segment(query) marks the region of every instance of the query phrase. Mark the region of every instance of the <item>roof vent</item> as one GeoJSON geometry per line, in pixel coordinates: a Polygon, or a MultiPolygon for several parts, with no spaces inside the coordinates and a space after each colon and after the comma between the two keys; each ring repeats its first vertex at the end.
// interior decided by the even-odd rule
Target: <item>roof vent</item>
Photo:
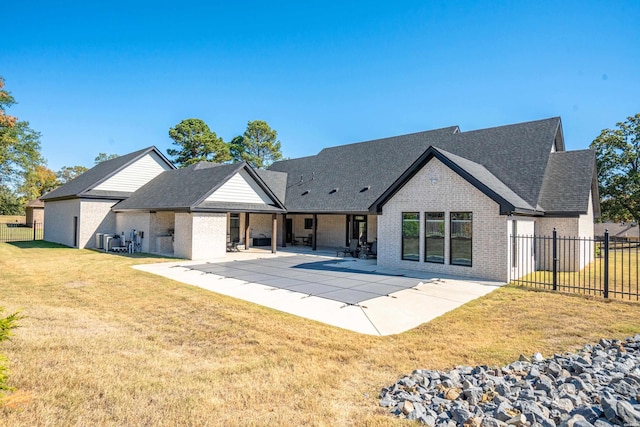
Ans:
{"type": "Polygon", "coordinates": [[[303,192],[302,195],[303,196],[307,195],[308,193],[309,195],[310,190],[307,190],[303,192]]]}
{"type": "Polygon", "coordinates": [[[367,191],[372,187],[370,186],[366,186],[360,190],[360,193],[362,193],[367,191]]]}
{"type": "Polygon", "coordinates": [[[339,191],[339,188],[338,187],[333,189],[329,192],[329,194],[333,194],[339,191]]]}

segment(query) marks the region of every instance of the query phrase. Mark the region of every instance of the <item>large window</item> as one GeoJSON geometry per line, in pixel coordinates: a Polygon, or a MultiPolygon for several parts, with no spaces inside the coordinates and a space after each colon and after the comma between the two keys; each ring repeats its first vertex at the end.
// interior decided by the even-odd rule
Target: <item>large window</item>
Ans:
{"type": "Polygon", "coordinates": [[[454,265],[472,266],[472,212],[451,212],[450,237],[450,263],[454,265]]]}
{"type": "Polygon", "coordinates": [[[419,242],[420,224],[419,213],[407,212],[409,213],[402,213],[402,259],[405,260],[419,261],[419,242]]]}
{"type": "Polygon", "coordinates": [[[444,263],[444,251],[445,225],[444,212],[427,212],[425,215],[425,261],[435,263],[444,263]]]}

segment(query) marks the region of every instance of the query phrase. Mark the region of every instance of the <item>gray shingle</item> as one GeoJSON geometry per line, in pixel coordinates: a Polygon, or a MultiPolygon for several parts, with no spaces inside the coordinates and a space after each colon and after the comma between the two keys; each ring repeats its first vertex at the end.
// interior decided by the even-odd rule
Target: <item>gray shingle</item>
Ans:
{"type": "Polygon", "coordinates": [[[284,203],[286,194],[287,178],[287,173],[280,172],[260,169],[256,169],[255,171],[257,174],[270,189],[280,202],[284,203]]]}
{"type": "Polygon", "coordinates": [[[515,195],[531,207],[536,207],[547,163],[556,137],[561,130],[560,118],[542,120],[459,133],[458,127],[452,127],[323,149],[318,155],[274,163],[270,169],[288,173],[287,191],[285,204],[289,212],[367,212],[372,204],[431,146],[441,149],[479,165],[485,169],[512,194],[505,194],[501,197],[511,198],[515,195]]]}
{"type": "Polygon", "coordinates": [[[111,198],[116,199],[128,197],[131,193],[116,193],[95,191],[91,194],[87,194],[90,190],[113,175],[117,172],[149,152],[156,151],[163,159],[164,157],[155,147],[151,146],[119,157],[102,162],[72,180],[41,197],[42,200],[49,201],[60,199],[79,197],[85,195],[101,198],[111,198]]]}
{"type": "Polygon", "coordinates": [[[550,155],[540,194],[539,204],[548,214],[559,213],[577,213],[586,214],[588,209],[589,193],[593,187],[596,164],[595,151],[591,150],[580,150],[565,152],[555,152],[550,155]]]}
{"type": "Polygon", "coordinates": [[[530,205],[483,166],[464,158],[445,151],[436,149],[452,162],[468,173],[482,185],[509,204],[511,205],[514,210],[518,210],[535,211],[535,207],[530,205]]]}
{"type": "MultiPolygon", "coordinates": [[[[254,172],[245,163],[223,164],[217,164],[206,162],[201,162],[185,168],[168,171],[162,173],[138,190],[127,199],[114,206],[114,211],[137,210],[178,210],[223,211],[227,208],[231,208],[230,204],[215,202],[203,202],[201,201],[218,188],[239,171],[244,169],[255,176],[254,172]]],[[[260,206],[252,204],[232,204],[234,208],[240,210],[244,207],[251,211],[258,211],[260,206]]],[[[273,212],[273,207],[262,206],[262,211],[273,212]]],[[[276,206],[275,211],[282,211],[281,206],[276,206]]],[[[265,188],[268,195],[270,189],[265,188]]]]}
{"type": "Polygon", "coordinates": [[[451,136],[457,127],[448,128],[323,149],[318,155],[274,163],[269,169],[288,173],[286,199],[285,204],[289,212],[367,212],[370,205],[431,145],[443,138],[451,136]]]}

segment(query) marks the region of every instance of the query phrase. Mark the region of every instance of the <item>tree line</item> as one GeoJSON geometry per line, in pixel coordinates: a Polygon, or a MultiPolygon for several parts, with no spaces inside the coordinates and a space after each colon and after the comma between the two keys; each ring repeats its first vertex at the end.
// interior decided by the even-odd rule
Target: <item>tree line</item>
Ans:
{"type": "MultiPolygon", "coordinates": [[[[41,153],[40,133],[32,129],[28,122],[11,115],[6,111],[17,102],[10,92],[5,89],[4,79],[0,76],[0,215],[23,215],[26,203],[41,196],[87,171],[88,167],[80,165],[64,166],[58,171],[50,170],[41,153]]],[[[177,147],[168,149],[167,153],[178,167],[185,167],[200,161],[220,163],[245,161],[254,168],[267,168],[272,162],[282,159],[281,144],[277,139],[277,131],[261,120],[249,121],[245,131],[228,142],[219,137],[201,119],[186,119],[169,129],[169,136],[177,147]]],[[[94,160],[94,165],[119,156],[116,154],[99,153],[94,160]]]]}

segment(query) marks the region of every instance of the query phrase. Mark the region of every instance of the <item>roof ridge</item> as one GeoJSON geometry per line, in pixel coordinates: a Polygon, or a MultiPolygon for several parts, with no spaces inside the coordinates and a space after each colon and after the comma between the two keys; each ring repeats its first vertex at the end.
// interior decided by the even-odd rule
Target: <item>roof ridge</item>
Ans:
{"type": "Polygon", "coordinates": [[[445,127],[422,131],[414,132],[386,137],[369,140],[360,141],[351,143],[338,145],[324,148],[316,155],[319,155],[328,150],[337,149],[335,148],[351,147],[357,145],[383,141],[393,139],[400,138],[404,138],[412,136],[421,135],[438,132],[441,132],[447,130],[452,130],[451,135],[454,135],[457,129],[459,133],[459,125],[453,125],[445,127]]]}
{"type": "Polygon", "coordinates": [[[558,116],[548,118],[528,121],[495,126],[475,129],[470,130],[466,131],[460,131],[460,134],[464,135],[476,132],[480,132],[489,131],[497,129],[504,129],[523,126],[523,125],[527,125],[537,123],[547,122],[554,121],[559,121],[562,119],[558,116]]]}

